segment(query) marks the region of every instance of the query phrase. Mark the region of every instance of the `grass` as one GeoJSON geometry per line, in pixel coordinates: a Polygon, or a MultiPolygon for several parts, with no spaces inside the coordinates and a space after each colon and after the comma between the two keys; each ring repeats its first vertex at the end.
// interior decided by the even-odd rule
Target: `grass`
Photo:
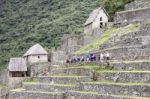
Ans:
{"type": "Polygon", "coordinates": [[[98,68],[100,66],[92,66],[94,67],[86,66],[80,66],[76,67],[70,67],[66,68],[68,67],[64,68],[57,68],[52,70],[59,70],[72,69],[83,69],[81,68],[87,69],[98,68]]]}
{"type": "Polygon", "coordinates": [[[120,97],[124,98],[135,99],[150,99],[150,97],[146,97],[134,96],[122,95],[110,95],[112,96],[120,98],[120,97]]]}
{"type": "Polygon", "coordinates": [[[129,25],[124,27],[118,28],[113,28],[115,27],[110,28],[106,31],[100,36],[98,37],[94,40],[93,41],[91,44],[87,45],[82,47],[79,51],[75,52],[75,54],[79,54],[88,53],[92,51],[95,51],[99,49],[99,46],[105,43],[112,37],[117,35],[118,36],[124,35],[131,32],[137,31],[139,28],[139,24],[131,24],[129,25]]]}
{"type": "Polygon", "coordinates": [[[150,60],[137,60],[133,61],[115,61],[110,63],[126,63],[127,64],[136,63],[149,62],[150,62],[150,60]]]}
{"type": "Polygon", "coordinates": [[[10,91],[15,92],[21,92],[34,93],[39,93],[52,94],[62,94],[62,92],[49,92],[37,91],[26,91],[26,90],[22,88],[17,88],[19,89],[14,89],[10,91]]]}
{"type": "Polygon", "coordinates": [[[0,88],[6,88],[8,86],[0,84],[0,88]]]}
{"type": "MultiPolygon", "coordinates": [[[[46,85],[51,86],[59,86],[62,87],[60,86],[65,87],[76,87],[76,85],[72,84],[56,84],[46,83],[46,85]]],[[[22,84],[29,85],[37,85],[42,84],[44,83],[34,82],[25,82],[22,84]]]]}
{"type": "MultiPolygon", "coordinates": [[[[70,75],[55,75],[53,76],[46,76],[46,77],[59,78],[83,78],[88,76],[82,76],[70,75]]],[[[42,76],[41,75],[41,77],[42,77],[42,76]]]]}
{"type": "Polygon", "coordinates": [[[132,83],[126,82],[122,83],[118,83],[110,81],[96,81],[94,82],[81,82],[84,84],[94,84],[107,85],[112,85],[125,86],[150,86],[150,84],[148,83],[132,83]]]}
{"type": "Polygon", "coordinates": [[[98,73],[150,73],[150,71],[115,71],[111,70],[113,71],[109,71],[103,70],[105,71],[98,71],[98,73]]]}
{"type": "Polygon", "coordinates": [[[99,95],[99,93],[98,92],[86,91],[70,91],[73,92],[84,94],[90,94],[99,95]]]}

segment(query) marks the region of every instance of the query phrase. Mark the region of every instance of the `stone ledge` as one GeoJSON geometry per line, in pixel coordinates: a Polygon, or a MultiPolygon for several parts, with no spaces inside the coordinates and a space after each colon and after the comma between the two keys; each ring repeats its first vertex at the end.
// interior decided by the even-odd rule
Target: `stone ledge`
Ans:
{"type": "Polygon", "coordinates": [[[118,63],[111,63],[111,67],[112,66],[114,70],[129,70],[127,71],[131,70],[129,71],[136,70],[141,70],[146,71],[150,70],[150,61],[148,62],[149,61],[146,62],[142,61],[144,62],[140,61],[142,62],[135,62],[131,63],[133,62],[129,63],[122,62],[118,63]]]}
{"type": "Polygon", "coordinates": [[[46,77],[42,77],[34,78],[34,82],[35,81],[46,83],[52,83],[65,84],[75,84],[80,82],[91,81],[91,78],[88,76],[48,76],[46,77]]]}
{"type": "Polygon", "coordinates": [[[106,80],[116,82],[134,82],[135,83],[137,82],[141,83],[139,82],[144,83],[149,83],[150,81],[150,71],[99,71],[97,75],[97,79],[100,80],[106,80]]]}
{"type": "Polygon", "coordinates": [[[150,84],[142,83],[120,83],[104,82],[90,82],[86,83],[81,83],[80,87],[82,90],[91,91],[96,91],[100,93],[101,94],[106,94],[121,95],[119,94],[124,95],[130,95],[128,96],[132,95],[144,97],[148,97],[150,96],[149,92],[150,94],[150,84]]]}
{"type": "Polygon", "coordinates": [[[48,91],[46,92],[52,91],[57,92],[55,91],[59,92],[57,91],[63,91],[61,92],[65,91],[78,89],[77,88],[77,86],[75,85],[59,84],[49,84],[39,83],[35,83],[31,82],[33,83],[23,83],[23,87],[25,90],[36,91],[48,91]]]}
{"type": "Polygon", "coordinates": [[[9,98],[7,99],[63,99],[63,93],[59,92],[48,92],[34,91],[22,91],[24,90],[18,91],[12,90],[11,92],[10,90],[9,98]]]}

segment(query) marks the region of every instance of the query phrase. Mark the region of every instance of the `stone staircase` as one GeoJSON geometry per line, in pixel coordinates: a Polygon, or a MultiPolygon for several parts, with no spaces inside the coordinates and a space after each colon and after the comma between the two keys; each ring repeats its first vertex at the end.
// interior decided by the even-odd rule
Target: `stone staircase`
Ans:
{"type": "Polygon", "coordinates": [[[74,66],[68,67],[69,66],[57,67],[52,67],[50,71],[50,75],[48,76],[41,76],[33,78],[33,80],[24,82],[23,81],[22,88],[14,89],[9,92],[9,99],[150,99],[150,83],[149,85],[150,79],[150,62],[146,61],[123,61],[121,62],[117,61],[113,61],[115,62],[111,62],[111,67],[112,65],[113,69],[110,69],[106,66],[102,67],[103,66],[93,65],[74,66]],[[92,74],[93,70],[96,70],[97,81],[93,81],[92,76],[93,78],[92,74]]]}

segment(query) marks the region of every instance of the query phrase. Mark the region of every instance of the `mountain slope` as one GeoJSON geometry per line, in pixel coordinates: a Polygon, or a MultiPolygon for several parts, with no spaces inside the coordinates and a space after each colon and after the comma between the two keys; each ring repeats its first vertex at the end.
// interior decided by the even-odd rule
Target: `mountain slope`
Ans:
{"type": "Polygon", "coordinates": [[[0,54],[0,67],[5,67],[5,66],[8,62],[10,57],[14,57],[22,55],[29,47],[36,43],[40,43],[44,46],[51,47],[55,47],[59,46],[60,38],[61,38],[63,34],[67,33],[68,34],[73,33],[77,34],[83,32],[83,27],[82,25],[85,21],[92,10],[101,5],[105,5],[104,6],[111,15],[113,15],[115,11],[120,10],[122,10],[124,6],[127,2],[134,1],[132,0],[118,0],[120,1],[114,0],[0,0],[0,54]]]}

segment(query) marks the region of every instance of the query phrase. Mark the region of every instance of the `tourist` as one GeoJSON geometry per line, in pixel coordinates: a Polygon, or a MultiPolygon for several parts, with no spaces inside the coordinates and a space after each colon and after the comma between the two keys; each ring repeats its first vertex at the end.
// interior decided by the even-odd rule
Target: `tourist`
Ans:
{"type": "Polygon", "coordinates": [[[104,54],[102,52],[100,55],[100,62],[103,62],[104,58],[104,54]]]}

